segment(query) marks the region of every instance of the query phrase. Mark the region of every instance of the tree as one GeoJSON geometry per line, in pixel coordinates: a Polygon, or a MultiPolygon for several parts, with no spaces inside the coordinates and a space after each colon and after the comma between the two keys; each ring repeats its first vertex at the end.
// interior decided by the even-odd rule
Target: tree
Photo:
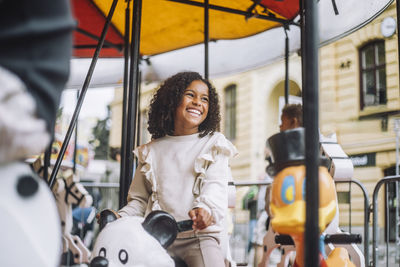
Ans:
{"type": "Polygon", "coordinates": [[[108,159],[109,144],[110,122],[110,106],[107,106],[107,114],[106,118],[102,119],[98,119],[96,125],[93,127],[92,132],[93,137],[89,142],[92,146],[93,144],[95,154],[94,158],[97,159],[108,159]]]}

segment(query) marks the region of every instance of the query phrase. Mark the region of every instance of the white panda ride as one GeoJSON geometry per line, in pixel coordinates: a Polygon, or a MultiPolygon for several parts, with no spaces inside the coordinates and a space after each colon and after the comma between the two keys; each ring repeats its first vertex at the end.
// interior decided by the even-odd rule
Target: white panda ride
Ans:
{"type": "Polygon", "coordinates": [[[170,257],[166,251],[166,248],[173,243],[176,238],[178,232],[188,230],[192,228],[192,220],[178,222],[169,214],[163,211],[152,211],[144,220],[142,217],[132,216],[123,217],[118,219],[114,212],[110,210],[105,210],[100,213],[99,223],[100,225],[100,232],[95,242],[91,261],[89,267],[117,267],[121,266],[128,267],[182,267],[187,266],[182,260],[170,257]]]}
{"type": "Polygon", "coordinates": [[[60,258],[62,245],[61,240],[61,230],[60,221],[54,198],[46,183],[35,175],[27,164],[19,163],[11,163],[7,164],[0,164],[0,211],[1,215],[0,226],[0,232],[2,237],[0,243],[0,265],[10,267],[53,267],[58,266],[60,258]]]}

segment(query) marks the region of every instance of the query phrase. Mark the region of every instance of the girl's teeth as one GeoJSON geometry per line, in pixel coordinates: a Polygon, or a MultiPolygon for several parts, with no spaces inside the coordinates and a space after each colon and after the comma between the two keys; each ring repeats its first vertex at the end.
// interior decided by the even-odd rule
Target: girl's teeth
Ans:
{"type": "Polygon", "coordinates": [[[196,110],[187,110],[191,113],[196,113],[194,114],[200,115],[200,112],[196,110]]]}

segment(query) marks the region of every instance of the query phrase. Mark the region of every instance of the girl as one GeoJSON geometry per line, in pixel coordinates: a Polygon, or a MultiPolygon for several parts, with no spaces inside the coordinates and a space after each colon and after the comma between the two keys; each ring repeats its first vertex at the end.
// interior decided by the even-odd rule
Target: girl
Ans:
{"type": "Polygon", "coordinates": [[[150,211],[160,209],[170,213],[177,221],[191,219],[193,223],[193,230],[180,233],[175,241],[168,249],[169,253],[182,259],[189,266],[206,266],[215,267],[224,266],[224,254],[221,248],[220,243],[224,226],[224,217],[227,212],[227,192],[228,180],[232,180],[228,160],[237,153],[235,148],[221,133],[216,132],[219,128],[220,118],[218,96],[214,87],[197,73],[193,72],[183,72],[175,75],[166,80],[157,91],[152,100],[150,105],[148,129],[152,136],[152,141],[135,149],[134,153],[138,157],[139,163],[128,194],[128,204],[118,212],[120,216],[136,215],[145,217],[150,211]]]}

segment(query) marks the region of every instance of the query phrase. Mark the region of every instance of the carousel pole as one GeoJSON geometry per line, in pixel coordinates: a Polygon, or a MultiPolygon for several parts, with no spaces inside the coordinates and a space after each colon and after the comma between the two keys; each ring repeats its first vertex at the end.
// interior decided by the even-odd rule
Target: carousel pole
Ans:
{"type": "MultiPolygon", "coordinates": [[[[399,36],[400,18],[400,4],[399,0],[396,0],[396,5],[397,27],[397,31],[398,53],[398,62],[399,72],[400,70],[400,40],[399,36]]],[[[396,140],[396,161],[395,174],[399,176],[399,128],[397,124],[400,122],[396,121],[395,120],[396,140]]],[[[395,219],[396,217],[395,224],[395,228],[396,244],[398,245],[400,244],[399,233],[399,226],[400,222],[399,211],[397,207],[395,210],[395,219]]],[[[398,207],[400,203],[399,188],[399,184],[397,180],[395,183],[395,190],[396,206],[398,207]]],[[[398,255],[397,252],[398,252],[396,249],[396,259],[398,255]]],[[[399,85],[400,83],[400,78],[399,80],[399,85]]],[[[399,265],[400,267],[400,263],[399,261],[399,265]]]]}
{"type": "Polygon", "coordinates": [[[205,0],[204,3],[204,37],[205,57],[205,61],[204,59],[205,64],[204,68],[205,68],[204,72],[204,76],[208,81],[209,75],[209,0],[205,0]]]}
{"type": "Polygon", "coordinates": [[[284,26],[284,31],[286,36],[285,41],[285,105],[289,104],[289,38],[287,32],[288,28],[288,24],[284,26]]]}
{"type": "MultiPolygon", "coordinates": [[[[299,0],[299,4],[300,24],[300,49],[302,76],[302,102],[304,105],[304,88],[306,88],[305,85],[305,73],[306,73],[305,69],[305,65],[306,59],[304,55],[305,55],[305,48],[304,35],[305,37],[304,28],[304,20],[305,22],[304,15],[304,0],[299,0]]],[[[303,123],[304,121],[304,113],[303,115],[303,123]]]]}
{"type": "Polygon", "coordinates": [[[305,87],[303,88],[304,96],[303,108],[304,114],[306,157],[306,207],[305,244],[305,266],[310,267],[319,267],[319,178],[319,139],[318,122],[319,118],[318,113],[318,79],[319,75],[318,70],[318,46],[319,42],[318,15],[317,0],[304,0],[304,6],[305,10],[304,17],[304,36],[305,52],[304,56],[306,60],[305,65],[305,87]]]}
{"type": "Polygon", "coordinates": [[[55,179],[59,170],[61,163],[66,151],[68,145],[76,124],[87,90],[97,62],[101,49],[103,46],[107,32],[117,4],[118,0],[113,0],[109,13],[107,16],[105,25],[104,26],[98,43],[95,51],[87,74],[78,99],[71,121],[62,145],[53,170],[50,177],[49,184],[50,188],[52,188],[55,182],[55,179]]]}
{"type": "MultiPolygon", "coordinates": [[[[127,131],[127,110],[128,94],[129,72],[129,59],[130,51],[129,47],[130,35],[130,0],[126,0],[127,5],[125,11],[125,24],[124,47],[124,65],[123,88],[123,96],[122,119],[121,145],[121,149],[120,174],[120,187],[123,186],[124,181],[124,177],[126,177],[126,153],[127,149],[126,145],[127,131]]],[[[119,197],[119,208],[122,208],[124,205],[124,200],[120,190],[119,197]]]]}
{"type": "Polygon", "coordinates": [[[124,155],[120,155],[125,157],[126,163],[125,175],[120,177],[120,206],[126,205],[128,192],[133,176],[134,162],[134,156],[132,152],[135,146],[137,121],[137,107],[138,91],[139,69],[138,70],[139,62],[140,37],[142,6],[142,0],[135,0],[133,4],[133,14],[132,18],[133,20],[131,45],[130,46],[130,62],[129,83],[127,115],[126,136],[126,150],[124,155]]]}
{"type": "MultiPolygon", "coordinates": [[[[76,174],[76,165],[77,157],[77,153],[78,145],[77,147],[78,133],[78,120],[76,123],[75,130],[74,141],[74,145],[73,162],[73,173],[76,174]]],[[[79,98],[79,91],[77,89],[76,95],[78,101],[79,98]]]]}
{"type": "Polygon", "coordinates": [[[137,135],[136,142],[136,146],[140,146],[141,144],[141,139],[140,141],[141,133],[141,112],[140,114],[141,100],[140,96],[141,94],[141,87],[142,75],[142,71],[139,71],[139,77],[137,81],[137,104],[138,108],[137,121],[137,126],[136,137],[137,135]]]}

